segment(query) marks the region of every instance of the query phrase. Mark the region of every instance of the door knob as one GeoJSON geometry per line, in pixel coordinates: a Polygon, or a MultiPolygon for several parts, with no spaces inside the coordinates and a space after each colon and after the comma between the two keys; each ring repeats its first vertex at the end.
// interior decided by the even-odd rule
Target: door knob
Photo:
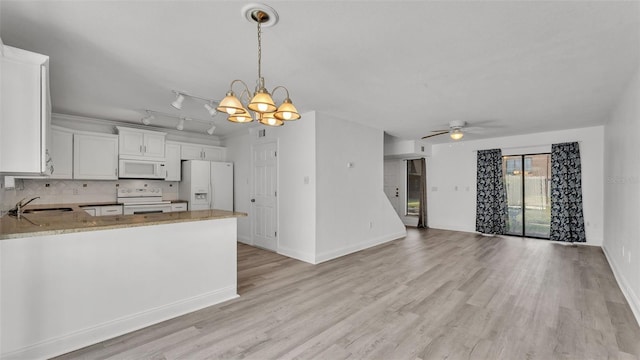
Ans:
{"type": "Polygon", "coordinates": [[[254,199],[249,200],[253,203],[254,201],[255,203],[255,199],[254,199]]]}

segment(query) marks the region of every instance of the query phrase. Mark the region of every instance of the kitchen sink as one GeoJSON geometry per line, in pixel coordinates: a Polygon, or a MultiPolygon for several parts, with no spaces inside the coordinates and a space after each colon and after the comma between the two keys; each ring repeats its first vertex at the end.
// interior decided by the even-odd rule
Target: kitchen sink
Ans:
{"type": "Polygon", "coordinates": [[[73,209],[68,207],[60,207],[58,208],[47,208],[31,209],[27,209],[22,211],[23,214],[53,214],[57,213],[73,211],[73,209]]]}

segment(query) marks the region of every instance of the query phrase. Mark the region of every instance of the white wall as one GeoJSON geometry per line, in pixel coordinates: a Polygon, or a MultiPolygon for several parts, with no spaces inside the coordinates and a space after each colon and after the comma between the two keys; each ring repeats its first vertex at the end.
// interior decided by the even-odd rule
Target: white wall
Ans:
{"type": "MultiPolygon", "coordinates": [[[[233,134],[233,136],[225,139],[223,143],[227,150],[227,161],[234,162],[234,211],[243,212],[249,214],[251,209],[250,196],[251,166],[251,157],[250,153],[252,133],[251,135],[248,128],[247,130],[239,133],[233,134]]],[[[250,214],[250,216],[238,218],[238,240],[252,246],[250,214]]]]}
{"type": "Polygon", "coordinates": [[[620,285],[635,314],[636,319],[640,322],[640,163],[638,157],[640,151],[640,68],[631,81],[605,126],[604,154],[605,166],[605,197],[604,238],[603,247],[620,285]]]}
{"type": "Polygon", "coordinates": [[[325,114],[319,114],[316,123],[316,138],[317,150],[316,154],[317,184],[317,226],[316,262],[321,262],[407,235],[405,228],[383,191],[384,135],[382,131],[356,123],[331,117],[325,114]],[[349,162],[353,167],[348,167],[349,162]]]}
{"type": "Polygon", "coordinates": [[[251,162],[251,145],[263,142],[274,141],[278,143],[278,207],[279,211],[278,228],[278,253],[312,263],[315,259],[316,224],[315,163],[316,140],[315,135],[315,111],[302,114],[302,120],[288,122],[282,127],[274,128],[259,126],[250,129],[249,133],[236,134],[224,140],[227,151],[228,160],[234,162],[235,207],[237,211],[246,212],[250,215],[238,223],[239,240],[251,244],[251,209],[250,202],[252,185],[251,162]],[[266,137],[257,138],[258,129],[265,129],[266,137]],[[304,178],[309,177],[309,183],[305,184],[304,178]]]}
{"type": "Polygon", "coordinates": [[[251,209],[249,201],[252,187],[251,160],[251,145],[263,142],[276,141],[278,145],[278,206],[279,210],[278,229],[278,253],[311,263],[317,263],[403,236],[406,230],[383,192],[383,132],[369,127],[309,111],[300,121],[290,122],[279,128],[255,127],[248,133],[235,134],[224,140],[229,161],[235,162],[235,210],[250,213],[246,221],[239,220],[238,228],[239,240],[251,244],[251,209]],[[266,129],[266,136],[262,138],[257,137],[258,129],[266,129]],[[353,168],[347,168],[347,162],[353,163],[353,168]]]}
{"type": "Polygon", "coordinates": [[[428,222],[430,227],[471,232],[475,232],[477,150],[501,148],[504,154],[522,154],[546,151],[550,152],[551,144],[565,142],[580,141],[582,168],[583,204],[587,244],[601,246],[603,237],[603,143],[604,126],[585,128],[532,134],[434,145],[432,149],[432,156],[427,162],[428,206],[428,222]]]}
{"type": "MultiPolygon", "coordinates": [[[[12,239],[0,240],[1,335],[0,359],[45,359],[115,337],[162,321],[237,297],[236,218],[165,224],[12,239]]],[[[134,354],[122,358],[136,358],[134,354]]]]}
{"type": "Polygon", "coordinates": [[[316,118],[316,112],[309,112],[304,114],[301,120],[289,122],[284,126],[276,128],[274,132],[278,139],[278,164],[279,168],[278,181],[279,230],[278,252],[285,255],[309,262],[313,262],[316,246],[316,168],[315,164],[316,154],[316,138],[315,134],[316,118]],[[305,185],[305,177],[309,177],[309,183],[305,185]]]}

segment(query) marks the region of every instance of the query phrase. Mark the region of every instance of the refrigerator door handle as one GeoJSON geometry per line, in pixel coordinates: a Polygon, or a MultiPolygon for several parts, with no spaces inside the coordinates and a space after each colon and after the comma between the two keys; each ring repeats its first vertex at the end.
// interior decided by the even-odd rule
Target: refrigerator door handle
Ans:
{"type": "Polygon", "coordinates": [[[211,187],[211,183],[209,181],[208,188],[208,208],[211,209],[212,201],[211,187]]]}

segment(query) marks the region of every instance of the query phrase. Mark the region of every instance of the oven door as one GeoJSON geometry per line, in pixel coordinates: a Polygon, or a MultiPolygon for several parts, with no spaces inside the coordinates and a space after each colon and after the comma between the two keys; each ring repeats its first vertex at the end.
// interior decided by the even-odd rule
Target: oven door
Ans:
{"type": "Polygon", "coordinates": [[[123,208],[123,212],[125,215],[136,214],[143,214],[160,213],[171,212],[171,204],[138,204],[136,205],[125,205],[123,208]]]}

